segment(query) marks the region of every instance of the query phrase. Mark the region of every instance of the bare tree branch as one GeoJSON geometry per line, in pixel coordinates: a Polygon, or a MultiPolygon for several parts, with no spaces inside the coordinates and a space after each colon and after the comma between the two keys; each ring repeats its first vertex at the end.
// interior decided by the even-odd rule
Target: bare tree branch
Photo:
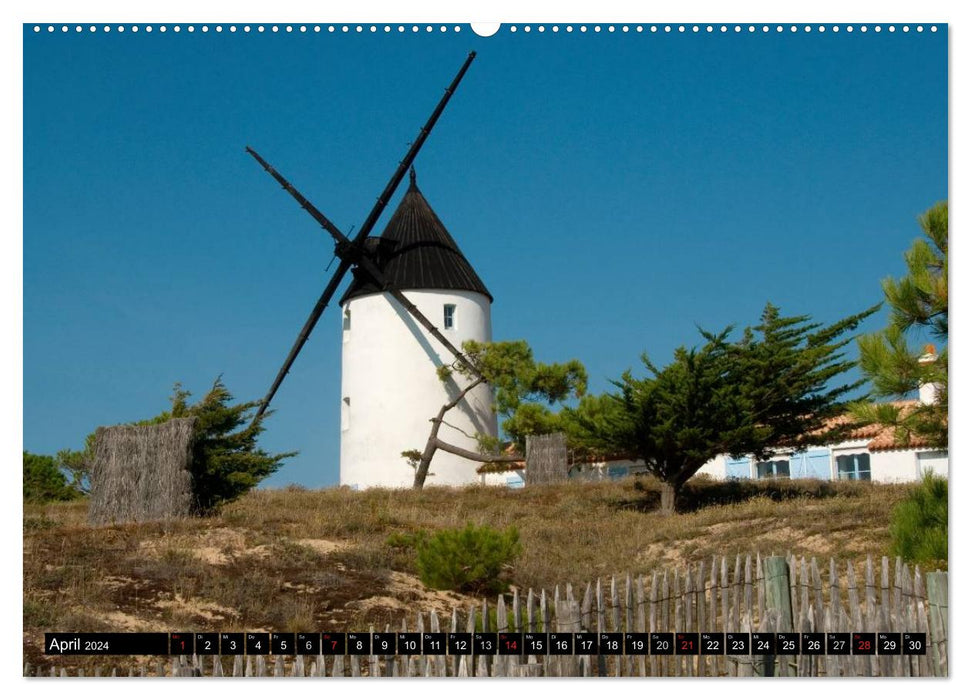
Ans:
{"type": "Polygon", "coordinates": [[[430,420],[433,425],[427,442],[416,470],[413,487],[419,490],[423,487],[434,453],[439,447],[438,433],[446,413],[457,405],[472,389],[485,382],[485,378],[480,375],[466,387],[451,401],[442,406],[436,417],[430,420]]]}
{"type": "Polygon", "coordinates": [[[518,455],[492,456],[485,455],[452,445],[436,438],[435,443],[435,448],[467,459],[484,463],[510,463],[523,461],[523,457],[518,455]]]}

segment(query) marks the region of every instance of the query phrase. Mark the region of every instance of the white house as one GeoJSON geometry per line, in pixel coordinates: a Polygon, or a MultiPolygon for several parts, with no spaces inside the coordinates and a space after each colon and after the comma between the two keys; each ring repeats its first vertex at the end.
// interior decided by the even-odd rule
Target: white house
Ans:
{"type": "MultiPolygon", "coordinates": [[[[887,483],[917,481],[926,471],[948,478],[948,451],[932,448],[925,440],[911,435],[907,446],[896,445],[893,428],[874,424],[853,429],[844,441],[833,444],[814,446],[798,453],[781,449],[769,459],[760,461],[752,457],[733,458],[729,455],[720,455],[708,463],[698,472],[718,479],[735,478],[815,478],[833,480],[862,480],[887,483]]],[[[936,384],[926,383],[919,387],[917,400],[893,402],[904,413],[922,404],[931,404],[937,401],[939,390],[936,384]]],[[[933,345],[927,345],[920,359],[921,363],[936,361],[938,356],[933,345]]],[[[825,426],[827,430],[852,421],[848,414],[834,419],[825,426]]]]}
{"type": "MultiPolygon", "coordinates": [[[[931,448],[924,440],[913,437],[905,448],[895,445],[893,428],[877,425],[871,425],[853,430],[847,439],[839,443],[815,446],[800,452],[781,450],[767,460],[759,461],[751,457],[733,458],[728,455],[720,455],[708,463],[698,472],[717,479],[736,478],[816,478],[830,480],[862,480],[887,483],[917,481],[927,471],[944,477],[948,476],[948,451],[931,448]]],[[[917,405],[918,401],[898,402],[905,410],[908,405],[917,405]]],[[[841,417],[837,421],[846,421],[848,417],[841,417]]]]}
{"type": "Polygon", "coordinates": [[[485,464],[478,466],[476,470],[481,485],[492,486],[505,486],[511,488],[521,488],[525,486],[525,463],[507,463],[485,464]]]}
{"type": "MultiPolygon", "coordinates": [[[[431,427],[430,419],[460,391],[455,381],[441,382],[435,370],[455,360],[451,353],[409,314],[398,302],[363,275],[355,279],[340,301],[343,312],[340,483],[354,488],[411,486],[415,475],[401,452],[423,449],[431,427]]],[[[381,236],[366,240],[384,274],[458,349],[465,340],[491,341],[491,295],[418,188],[412,170],[410,186],[381,236]]],[[[475,433],[498,434],[490,388],[483,384],[468,394],[448,415],[439,437],[461,448],[476,450],[475,433]]],[[[425,483],[432,485],[462,485],[477,482],[476,463],[438,450],[425,483]]]]}
{"type": "MultiPolygon", "coordinates": [[[[935,449],[914,436],[906,447],[895,446],[893,429],[875,424],[852,430],[846,440],[833,444],[814,446],[799,452],[781,449],[768,459],[761,461],[751,456],[733,458],[729,455],[720,455],[705,464],[698,473],[717,479],[816,478],[826,480],[862,480],[888,483],[918,481],[926,471],[948,478],[948,451],[935,449]]],[[[570,465],[571,476],[594,480],[621,478],[646,471],[643,461],[619,455],[595,462],[570,465]]],[[[525,465],[520,462],[509,465],[484,465],[478,469],[482,484],[521,487],[525,482],[525,465]]],[[[919,403],[915,401],[897,402],[904,410],[919,403]]],[[[932,401],[934,396],[928,392],[921,392],[921,400],[932,401]]],[[[833,423],[848,422],[850,416],[840,416],[833,423]]]]}

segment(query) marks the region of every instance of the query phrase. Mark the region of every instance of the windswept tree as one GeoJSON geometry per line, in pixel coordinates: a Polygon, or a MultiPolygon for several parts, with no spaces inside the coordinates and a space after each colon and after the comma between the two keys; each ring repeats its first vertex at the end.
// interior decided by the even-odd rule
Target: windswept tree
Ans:
{"type": "Polygon", "coordinates": [[[948,203],[941,201],[918,218],[924,237],[916,239],[904,256],[908,273],[898,281],[891,277],[884,280],[882,286],[890,312],[890,323],[882,332],[861,336],[859,343],[861,370],[872,386],[874,398],[899,399],[910,397],[923,385],[934,386],[933,400],[915,407],[883,403],[860,402],[853,407],[855,417],[863,423],[877,423],[893,427],[895,440],[901,445],[908,445],[914,436],[936,447],[946,447],[948,443],[947,409],[948,405],[948,203]],[[921,344],[928,339],[939,345],[935,352],[921,344]]]}
{"type": "Polygon", "coordinates": [[[632,453],[629,437],[633,432],[633,414],[627,411],[625,406],[616,394],[604,393],[599,395],[589,394],[582,396],[575,408],[566,407],[557,415],[558,421],[557,428],[566,435],[568,447],[578,461],[597,461],[621,453],[632,453]]]}
{"type": "Polygon", "coordinates": [[[460,378],[464,385],[454,398],[443,406],[431,421],[432,425],[425,447],[420,453],[416,450],[402,453],[416,465],[414,488],[419,489],[423,487],[436,451],[440,450],[482,463],[519,461],[521,457],[500,454],[500,440],[484,435],[478,435],[479,451],[472,451],[446,442],[439,437],[439,431],[448,412],[457,407],[470,391],[482,384],[487,384],[493,389],[496,413],[502,418],[501,428],[522,454],[527,435],[551,432],[559,429],[560,417],[551,407],[568,399],[582,397],[586,390],[587,375],[583,365],[577,360],[551,364],[536,362],[531,349],[525,340],[485,343],[469,340],[461,346],[466,359],[439,368],[439,378],[443,381],[460,378]]]}
{"type": "Polygon", "coordinates": [[[251,423],[251,412],[260,406],[260,401],[233,403],[234,398],[219,376],[209,390],[198,402],[190,403],[191,394],[179,384],[175,384],[170,410],[142,423],[161,423],[173,418],[195,417],[193,450],[190,468],[197,510],[201,515],[211,512],[221,504],[234,500],[253,488],[268,476],[276,472],[286,458],[296,455],[296,452],[272,454],[257,446],[257,441],[264,428],[262,422],[273,412],[267,412],[251,423]]]}
{"type": "MultiPolygon", "coordinates": [[[[174,418],[195,418],[192,459],[190,467],[196,509],[199,514],[210,513],[220,505],[238,498],[279,469],[285,459],[298,453],[271,454],[256,445],[263,428],[263,421],[273,412],[267,412],[251,423],[252,411],[259,407],[260,401],[234,403],[234,398],[219,376],[208,392],[198,402],[190,403],[191,393],[177,383],[170,398],[171,407],[153,418],[137,421],[134,425],[159,424],[174,418]]],[[[84,450],[58,452],[56,463],[73,475],[72,489],[88,492],[91,463],[94,453],[94,432],[86,438],[84,450]]]]}
{"type": "Polygon", "coordinates": [[[739,341],[729,342],[731,327],[717,334],[701,331],[704,341],[701,347],[676,349],[672,363],[662,368],[643,355],[642,359],[648,375],[638,379],[628,370],[614,383],[619,391],[567,410],[566,424],[573,429],[573,439],[592,448],[622,450],[644,459],[647,470],[662,481],[662,512],[674,512],[679,490],[704,464],[720,454],[767,456],[778,447],[796,450],[808,444],[831,439],[841,428],[824,431],[827,420],[845,410],[844,398],[863,383],[839,380],[856,363],[845,358],[844,348],[853,339],[849,335],[877,306],[828,326],[811,321],[809,316],[783,317],[771,303],[764,308],[760,324],[746,329],[739,341]]]}

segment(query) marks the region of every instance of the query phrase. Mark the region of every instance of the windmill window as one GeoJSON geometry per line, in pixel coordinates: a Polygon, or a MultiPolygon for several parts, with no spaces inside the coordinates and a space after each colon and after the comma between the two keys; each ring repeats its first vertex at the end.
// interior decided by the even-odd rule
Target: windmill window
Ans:
{"type": "Polygon", "coordinates": [[[858,453],[856,454],[840,455],[836,457],[837,471],[838,479],[843,480],[871,480],[870,457],[869,453],[858,453]]]}
{"type": "Polygon", "coordinates": [[[759,479],[790,478],[790,465],[788,459],[773,460],[756,463],[756,472],[759,479]]]}
{"type": "Polygon", "coordinates": [[[341,411],[341,430],[348,430],[350,426],[350,397],[346,396],[342,398],[341,411]]]}
{"type": "Polygon", "coordinates": [[[454,329],[455,313],[455,304],[444,304],[444,329],[454,329]]]}
{"type": "Polygon", "coordinates": [[[344,310],[343,321],[343,330],[348,332],[351,328],[351,312],[349,308],[344,310]]]}

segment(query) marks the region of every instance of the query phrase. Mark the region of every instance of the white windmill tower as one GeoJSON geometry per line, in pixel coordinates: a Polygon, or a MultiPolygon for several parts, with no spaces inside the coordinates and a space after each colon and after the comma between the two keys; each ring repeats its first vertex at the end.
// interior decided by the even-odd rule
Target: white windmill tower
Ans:
{"type": "MultiPolygon", "coordinates": [[[[453,353],[414,319],[388,292],[383,291],[366,274],[359,274],[341,300],[343,315],[340,482],[357,488],[411,486],[415,476],[400,453],[405,450],[423,448],[431,426],[428,420],[460,390],[453,381],[443,382],[437,377],[437,367],[454,362],[453,353]]],[[[425,315],[456,348],[468,339],[491,342],[491,295],[418,188],[412,169],[409,188],[381,236],[365,243],[385,278],[425,315]]],[[[442,427],[440,436],[460,448],[476,450],[475,434],[498,434],[489,385],[481,384],[464,397],[442,427]]],[[[449,453],[438,453],[426,483],[434,485],[460,485],[476,482],[475,463],[449,453]]]]}
{"type": "MultiPolygon", "coordinates": [[[[430,417],[460,391],[455,383],[441,383],[435,368],[459,359],[474,372],[479,371],[461,354],[461,344],[468,339],[491,341],[490,308],[492,297],[418,189],[412,169],[410,187],[381,237],[368,237],[475,56],[471,52],[397,168],[354,238],[350,239],[253,149],[246,149],[275,180],[333,237],[339,264],[312,311],[255,415],[254,424],[261,418],[347,272],[353,269],[354,281],[340,302],[344,312],[344,340],[342,356],[341,483],[362,488],[372,486],[406,486],[417,482],[401,452],[420,448],[430,432],[430,417]]],[[[462,449],[475,450],[475,433],[497,435],[490,390],[484,384],[467,393],[449,416],[449,442],[462,449]]],[[[435,462],[427,483],[456,485],[475,482],[474,462],[443,453],[435,462]]]]}

